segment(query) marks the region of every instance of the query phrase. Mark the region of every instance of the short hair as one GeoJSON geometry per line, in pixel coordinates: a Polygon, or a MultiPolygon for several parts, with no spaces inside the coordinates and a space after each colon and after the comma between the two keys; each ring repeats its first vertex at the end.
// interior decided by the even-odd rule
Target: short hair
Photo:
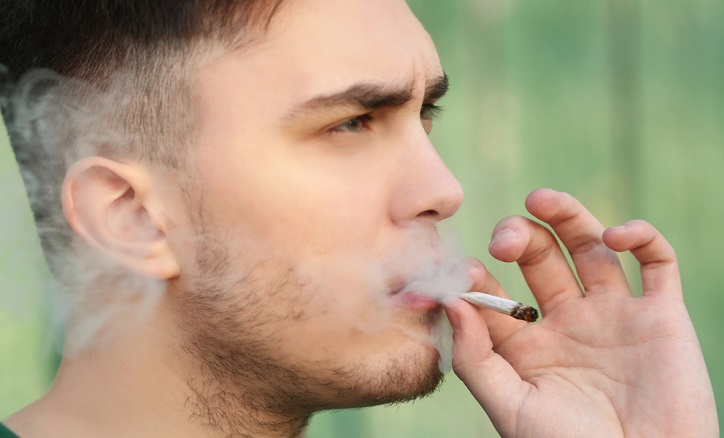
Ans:
{"type": "Polygon", "coordinates": [[[17,161],[23,176],[45,254],[52,270],[58,276],[53,261],[58,253],[70,247],[73,236],[61,212],[60,187],[67,168],[84,144],[100,155],[148,160],[174,168],[183,165],[183,149],[192,142],[197,121],[191,79],[199,58],[212,50],[231,50],[253,41],[265,32],[284,0],[1,0],[0,8],[0,105],[17,161]]]}

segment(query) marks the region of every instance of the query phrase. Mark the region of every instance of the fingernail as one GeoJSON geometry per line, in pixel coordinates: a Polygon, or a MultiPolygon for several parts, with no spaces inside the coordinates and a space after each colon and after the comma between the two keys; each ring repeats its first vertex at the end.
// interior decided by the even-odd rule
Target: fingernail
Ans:
{"type": "Polygon", "coordinates": [[[446,306],[445,310],[449,321],[452,327],[454,332],[458,332],[460,328],[460,323],[459,316],[456,311],[446,306]]]}
{"type": "Polygon", "coordinates": [[[499,231],[493,238],[490,244],[490,247],[494,246],[496,243],[506,239],[509,239],[518,237],[517,233],[510,229],[504,229],[500,231],[499,231]]]}

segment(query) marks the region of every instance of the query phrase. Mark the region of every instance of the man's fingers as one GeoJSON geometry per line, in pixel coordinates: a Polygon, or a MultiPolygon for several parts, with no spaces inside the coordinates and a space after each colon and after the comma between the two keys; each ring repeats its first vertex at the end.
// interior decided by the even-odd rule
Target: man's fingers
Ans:
{"type": "Polygon", "coordinates": [[[630,295],[630,289],[616,253],[612,251],[602,243],[602,236],[604,228],[596,218],[577,200],[569,194],[546,189],[538,189],[530,194],[526,200],[526,207],[532,215],[551,226],[571,255],[579,277],[586,293],[594,293],[600,290],[608,292],[614,291],[630,295]]]}
{"type": "Polygon", "coordinates": [[[518,216],[512,216],[502,220],[494,229],[493,236],[489,251],[497,259],[508,262],[517,261],[520,267],[525,279],[539,304],[543,315],[550,313],[555,307],[567,299],[579,298],[583,295],[576,278],[557,241],[550,231],[544,227],[528,219],[518,216]]]}
{"type": "Polygon", "coordinates": [[[514,420],[522,399],[530,385],[524,382],[508,362],[493,351],[490,337],[485,323],[472,305],[462,300],[458,300],[452,305],[445,308],[453,328],[454,351],[453,360],[453,368],[457,376],[461,379],[488,414],[498,430],[515,430],[514,420]]]}
{"type": "MultiPolygon", "coordinates": [[[[484,318],[494,346],[499,345],[520,329],[528,325],[526,322],[518,320],[512,317],[481,307],[476,307],[478,311],[484,318]]],[[[510,298],[503,288],[494,276],[488,272],[484,265],[479,261],[475,259],[469,259],[467,262],[470,267],[469,274],[473,282],[471,290],[485,293],[505,298],[510,298]]]]}
{"type": "Polygon", "coordinates": [[[681,281],[675,251],[661,233],[648,223],[641,220],[635,220],[620,226],[607,229],[603,235],[603,240],[608,247],[615,251],[631,251],[641,265],[642,284],[644,296],[662,292],[666,292],[681,295],[681,281]]]}

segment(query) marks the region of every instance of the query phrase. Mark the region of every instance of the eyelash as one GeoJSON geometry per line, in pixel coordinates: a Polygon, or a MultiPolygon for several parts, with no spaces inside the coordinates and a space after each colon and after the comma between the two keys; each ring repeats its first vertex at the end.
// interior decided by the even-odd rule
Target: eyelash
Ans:
{"type": "Polygon", "coordinates": [[[420,113],[423,120],[434,120],[440,117],[440,116],[443,111],[443,107],[435,104],[423,104],[422,108],[420,113]],[[428,113],[427,119],[423,115],[427,111],[428,113]]]}
{"type": "MultiPolygon", "coordinates": [[[[329,132],[332,133],[340,133],[357,132],[358,129],[368,129],[370,124],[374,119],[372,115],[368,113],[351,118],[333,127],[329,132]],[[352,122],[355,122],[361,124],[357,127],[349,127],[352,122]],[[345,128],[346,124],[348,127],[345,128]]],[[[421,120],[432,121],[439,117],[443,110],[441,106],[429,103],[430,104],[423,104],[420,113],[421,120]]]]}

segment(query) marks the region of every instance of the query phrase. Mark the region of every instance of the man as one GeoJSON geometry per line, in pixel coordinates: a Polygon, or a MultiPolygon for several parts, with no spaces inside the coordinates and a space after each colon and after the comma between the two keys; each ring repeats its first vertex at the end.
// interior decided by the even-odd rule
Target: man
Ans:
{"type": "MultiPolygon", "coordinates": [[[[53,386],[44,398],[7,419],[6,426],[20,436],[174,436],[301,436],[312,413],[325,409],[357,407],[410,399],[431,392],[440,381],[437,350],[428,342],[443,308],[419,288],[421,278],[446,263],[434,226],[457,211],[463,192],[428,140],[437,101],[447,89],[447,79],[429,37],[402,0],[177,1],[146,3],[57,1],[43,3],[15,0],[5,4],[2,61],[9,65],[15,92],[4,111],[50,265],[72,305],[68,320],[68,350],[53,386]]],[[[530,325],[453,300],[444,309],[454,329],[454,368],[504,436],[719,436],[713,394],[696,336],[683,303],[674,253],[661,234],[640,220],[606,230],[574,199],[563,193],[539,189],[525,201],[529,212],[552,227],[573,257],[585,296],[551,233],[521,216],[504,219],[496,228],[490,250],[497,259],[518,262],[543,312],[543,321],[530,325]],[[632,251],[643,267],[644,297],[633,298],[613,251],[632,251]]],[[[466,289],[506,295],[499,284],[478,262],[465,263],[466,289]]]]}

